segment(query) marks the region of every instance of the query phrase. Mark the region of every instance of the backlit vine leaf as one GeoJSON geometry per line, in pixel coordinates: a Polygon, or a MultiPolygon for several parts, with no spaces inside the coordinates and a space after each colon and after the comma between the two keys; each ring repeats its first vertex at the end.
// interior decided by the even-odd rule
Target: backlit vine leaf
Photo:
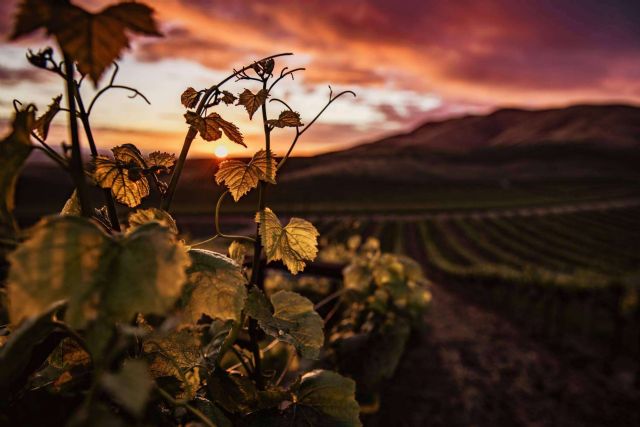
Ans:
{"type": "Polygon", "coordinates": [[[40,136],[43,140],[47,139],[49,128],[52,121],[56,115],[60,110],[60,102],[63,95],[58,95],[60,96],[55,97],[52,102],[48,107],[47,111],[35,121],[34,126],[34,130],[38,136],[40,136]]]}
{"type": "Polygon", "coordinates": [[[154,208],[149,208],[147,209],[139,209],[129,214],[128,221],[130,227],[138,227],[144,224],[152,222],[156,222],[166,227],[174,233],[178,235],[178,230],[176,222],[170,214],[162,209],[154,208]]]}
{"type": "Polygon", "coordinates": [[[221,254],[206,250],[192,249],[189,253],[192,263],[188,271],[187,283],[183,293],[183,317],[188,323],[196,324],[204,314],[214,319],[239,321],[247,296],[245,284],[246,280],[239,266],[229,258],[221,254]]]}
{"type": "Polygon", "coordinates": [[[261,180],[275,184],[275,179],[277,163],[272,155],[268,156],[266,150],[259,150],[248,163],[238,160],[226,160],[221,163],[215,177],[217,185],[225,184],[236,202],[244,195],[257,186],[259,180],[261,180]]]}
{"type": "Polygon", "coordinates": [[[278,120],[271,119],[267,121],[268,124],[274,127],[282,128],[287,127],[299,127],[304,125],[301,122],[299,113],[289,110],[285,110],[280,113],[278,120]]]}
{"type": "Polygon", "coordinates": [[[229,256],[238,266],[242,267],[246,255],[250,249],[248,244],[238,241],[233,241],[228,248],[228,252],[229,256]]]}
{"type": "Polygon", "coordinates": [[[297,218],[291,218],[290,222],[283,228],[274,212],[266,207],[263,211],[256,213],[255,221],[260,224],[259,229],[260,234],[267,258],[268,262],[280,260],[284,263],[292,274],[296,274],[304,269],[305,265],[305,261],[310,261],[314,260],[318,252],[317,245],[317,238],[319,234],[316,228],[309,222],[303,219],[297,218]]]}
{"type": "Polygon", "coordinates": [[[181,104],[187,108],[192,109],[196,107],[201,94],[201,92],[196,91],[193,87],[188,87],[181,95],[181,104]]]}
{"type": "Polygon", "coordinates": [[[222,92],[222,97],[220,98],[221,102],[224,102],[226,106],[227,105],[233,104],[236,100],[237,98],[230,92],[225,90],[223,91],[222,92]]]}
{"type": "Polygon", "coordinates": [[[179,296],[186,277],[185,269],[189,266],[190,261],[184,247],[169,230],[155,223],[146,224],[125,235],[112,237],[105,234],[93,220],[75,216],[46,217],[34,227],[29,238],[9,256],[10,268],[7,286],[9,301],[9,312],[12,323],[18,323],[23,319],[41,313],[54,302],[64,300],[68,302],[64,320],[73,327],[80,329],[99,317],[115,322],[131,320],[136,313],[153,313],[162,314],[173,305],[179,296]]]}
{"type": "Polygon", "coordinates": [[[135,145],[131,144],[124,144],[119,146],[113,147],[111,150],[113,154],[115,159],[122,163],[137,167],[141,169],[146,168],[146,163],[144,157],[140,151],[135,145]]]}
{"type": "Polygon", "coordinates": [[[268,75],[272,73],[275,65],[275,62],[273,58],[268,58],[254,63],[252,68],[259,74],[268,75]]]}
{"type": "Polygon", "coordinates": [[[24,163],[30,154],[32,147],[29,135],[31,127],[33,126],[34,116],[32,111],[22,111],[16,113],[13,121],[11,133],[0,142],[0,235],[5,234],[11,236],[16,232],[17,226],[13,216],[15,187],[18,175],[24,163]]]}
{"type": "Polygon", "coordinates": [[[295,397],[293,405],[287,409],[287,421],[292,421],[286,425],[295,426],[317,426],[354,427],[362,425],[359,419],[359,406],[355,398],[356,383],[351,379],[342,376],[335,372],[324,370],[314,370],[303,375],[299,387],[294,392],[295,397]]]}
{"type": "Polygon", "coordinates": [[[136,33],[153,36],[161,36],[152,15],[154,10],[143,4],[134,2],[125,2],[110,6],[97,13],[91,13],[66,1],[48,0],[24,0],[20,3],[11,39],[15,39],[28,34],[39,28],[44,27],[50,35],[54,35],[63,51],[78,63],[78,69],[83,74],[88,74],[96,84],[107,67],[120,56],[121,51],[129,46],[129,40],[124,30],[129,30],[136,33]]]}
{"type": "Polygon", "coordinates": [[[175,154],[157,151],[153,151],[155,152],[150,153],[146,161],[147,165],[150,169],[155,169],[155,173],[159,174],[162,173],[169,173],[176,163],[176,159],[175,154]]]}
{"type": "Polygon", "coordinates": [[[238,128],[232,123],[225,120],[218,114],[214,112],[204,118],[193,112],[187,112],[185,115],[186,122],[199,131],[201,137],[207,141],[214,141],[222,137],[222,132],[232,141],[238,144],[247,147],[243,140],[243,137],[238,128]]]}
{"type": "Polygon", "coordinates": [[[117,201],[130,207],[136,207],[141,203],[143,198],[149,195],[150,189],[147,179],[139,173],[132,176],[130,170],[122,163],[104,156],[97,156],[94,160],[95,169],[93,172],[93,176],[96,182],[100,187],[110,189],[114,197],[117,201]]]}
{"type": "Polygon", "coordinates": [[[324,322],[315,310],[312,302],[299,294],[289,291],[279,291],[272,295],[269,302],[261,291],[254,287],[250,291],[246,306],[246,310],[249,315],[258,321],[261,328],[268,334],[280,340],[293,344],[303,357],[317,359],[324,340],[323,328],[324,322]]]}
{"type": "Polygon", "coordinates": [[[249,89],[245,89],[239,96],[238,105],[243,105],[247,111],[251,120],[253,115],[258,109],[266,100],[268,96],[268,91],[262,89],[255,94],[252,93],[249,89]]]}

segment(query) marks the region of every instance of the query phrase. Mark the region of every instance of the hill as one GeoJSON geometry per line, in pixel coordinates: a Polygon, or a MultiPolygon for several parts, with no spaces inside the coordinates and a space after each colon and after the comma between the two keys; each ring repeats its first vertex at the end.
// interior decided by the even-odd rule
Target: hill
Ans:
{"type": "MultiPolygon", "coordinates": [[[[425,124],[410,132],[340,151],[307,158],[292,158],[286,165],[277,185],[269,189],[271,206],[292,211],[311,210],[359,210],[378,211],[382,210],[465,209],[578,201],[640,196],[640,108],[617,105],[605,106],[576,106],[563,109],[532,111],[504,109],[485,116],[471,116],[425,124]]],[[[19,182],[17,211],[25,217],[61,207],[71,191],[71,182],[55,165],[34,161],[25,170],[19,182]]],[[[176,200],[176,209],[184,213],[212,212],[220,191],[213,179],[217,163],[212,159],[188,159],[176,200]]],[[[226,210],[237,209],[252,211],[255,203],[251,194],[236,205],[225,206],[226,210]]]]}

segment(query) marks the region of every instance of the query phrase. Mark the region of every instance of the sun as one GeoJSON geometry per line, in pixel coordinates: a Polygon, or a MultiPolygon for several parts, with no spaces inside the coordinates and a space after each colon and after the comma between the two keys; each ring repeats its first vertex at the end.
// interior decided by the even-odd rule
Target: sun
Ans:
{"type": "Polygon", "coordinates": [[[225,145],[219,145],[215,147],[214,152],[215,156],[220,159],[226,158],[229,154],[228,149],[225,145]]]}

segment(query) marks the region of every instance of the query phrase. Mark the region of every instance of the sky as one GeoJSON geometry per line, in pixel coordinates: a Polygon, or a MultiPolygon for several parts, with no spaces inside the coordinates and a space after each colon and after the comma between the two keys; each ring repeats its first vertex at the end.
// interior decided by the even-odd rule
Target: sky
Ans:
{"type": "MultiPolygon", "coordinates": [[[[124,143],[134,143],[144,151],[179,152],[186,129],[180,95],[188,85],[201,90],[219,81],[232,70],[265,56],[286,51],[296,54],[276,63],[276,67],[304,67],[308,69],[280,85],[273,95],[287,100],[306,123],[326,104],[330,84],[334,91],[350,89],[357,93],[357,98],[345,97],[336,102],[304,136],[294,154],[309,155],[344,148],[394,133],[405,132],[424,122],[469,114],[483,114],[502,107],[539,108],[563,106],[578,103],[640,103],[640,1],[631,0],[339,0],[161,0],[146,2],[154,8],[164,38],[134,37],[131,48],[122,56],[117,82],[136,87],[150,99],[150,106],[139,98],[128,99],[126,91],[113,91],[102,97],[91,117],[100,150],[124,143]]],[[[12,113],[12,99],[35,103],[43,113],[51,98],[63,92],[60,79],[31,67],[24,57],[27,47],[36,50],[51,43],[41,33],[17,42],[7,42],[17,1],[0,1],[0,122],[4,130],[12,113]]],[[[220,141],[208,142],[198,139],[192,149],[192,156],[212,156],[216,148],[223,145],[234,155],[249,155],[260,148],[263,127],[258,119],[250,121],[242,107],[220,107],[215,111],[241,128],[249,147],[242,148],[223,137],[220,141]]],[[[274,134],[275,154],[284,154],[293,134],[291,128],[274,134]]],[[[48,141],[56,146],[66,137],[63,116],[57,119],[48,141]]],[[[104,0],[75,0],[76,4],[95,12],[113,2],[104,0]]],[[[245,83],[228,86],[234,93],[257,87],[245,83]]],[[[271,103],[268,116],[276,118],[280,109],[271,103]]],[[[88,99],[93,93],[89,86],[84,94],[88,99]]]]}

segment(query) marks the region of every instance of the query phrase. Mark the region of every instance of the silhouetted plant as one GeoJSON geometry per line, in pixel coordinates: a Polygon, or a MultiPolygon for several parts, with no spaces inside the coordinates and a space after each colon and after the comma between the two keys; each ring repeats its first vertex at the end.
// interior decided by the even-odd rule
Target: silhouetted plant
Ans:
{"type": "Polygon", "coordinates": [[[106,423],[182,424],[192,420],[208,425],[360,425],[353,381],[332,371],[314,370],[303,374],[285,388],[281,383],[295,354],[316,360],[324,343],[323,321],[311,301],[296,292],[282,291],[265,296],[263,283],[265,262],[281,261],[295,275],[317,256],[317,230],[309,221],[293,217],[285,226],[267,205],[266,189],[277,182],[280,172],[301,137],[333,101],[350,92],[332,93],[321,111],[304,126],[298,113],[274,95],[278,82],[304,69],[284,69],[275,74],[277,59],[288,54],[272,55],[241,68],[208,89],[186,89],[181,98],[188,128],[180,157],[159,151],[145,155],[131,143],[112,148],[112,156],[99,155],[89,119],[96,102],[107,90],[122,89],[149,102],[137,89],[115,83],[119,66],[114,62],[129,42],[126,31],[155,36],[160,35],[150,7],[127,1],[92,14],[64,0],[23,0],[20,4],[12,38],[18,38],[42,27],[55,40],[63,58],[58,61],[52,47],[27,55],[30,64],[59,76],[65,81],[65,93],[53,99],[46,112],[35,119],[36,106],[17,103],[13,131],[0,145],[0,168],[2,240],[10,266],[6,283],[8,338],[0,350],[0,392],[5,422],[25,415],[24,409],[34,401],[44,407],[59,402],[69,425],[89,425],[98,419],[106,423]],[[227,188],[218,201],[215,213],[216,234],[211,239],[229,239],[229,256],[189,246],[179,240],[177,224],[168,213],[192,143],[197,135],[209,142],[225,136],[235,143],[246,146],[239,128],[211,109],[221,104],[244,106],[251,120],[260,109],[264,132],[264,145],[248,163],[232,159],[221,163],[214,180],[227,188]],[[45,217],[27,233],[20,231],[13,216],[13,195],[19,171],[33,148],[42,151],[71,175],[76,189],[59,215],[45,217]],[[228,193],[236,202],[253,189],[259,191],[255,236],[230,236],[220,230],[218,214],[228,193]],[[47,142],[51,121],[61,112],[67,113],[70,146],[63,145],[62,155],[47,142]],[[287,153],[277,161],[271,149],[271,132],[288,126],[296,131],[287,153]],[[265,356],[279,341],[290,345],[288,363],[265,362],[265,356]],[[257,90],[246,89],[236,96],[222,87],[232,80],[258,84],[257,90]],[[88,168],[83,161],[77,119],[82,125],[92,158],[88,168]],[[99,90],[90,102],[85,103],[80,90],[87,76],[99,90]],[[159,206],[135,210],[152,191],[158,193],[159,206]],[[104,189],[104,207],[91,198],[90,185],[104,189]],[[274,118],[269,118],[267,107],[272,102],[285,108],[274,118]],[[121,221],[115,203],[128,210],[127,221],[121,221]],[[114,67],[107,85],[98,86],[108,68],[114,67]],[[244,267],[245,254],[251,254],[251,268],[244,267]],[[187,411],[168,411],[166,404],[187,411]],[[168,173],[171,177],[167,185],[161,178],[168,173]],[[273,338],[266,348],[260,345],[273,338]]]}

